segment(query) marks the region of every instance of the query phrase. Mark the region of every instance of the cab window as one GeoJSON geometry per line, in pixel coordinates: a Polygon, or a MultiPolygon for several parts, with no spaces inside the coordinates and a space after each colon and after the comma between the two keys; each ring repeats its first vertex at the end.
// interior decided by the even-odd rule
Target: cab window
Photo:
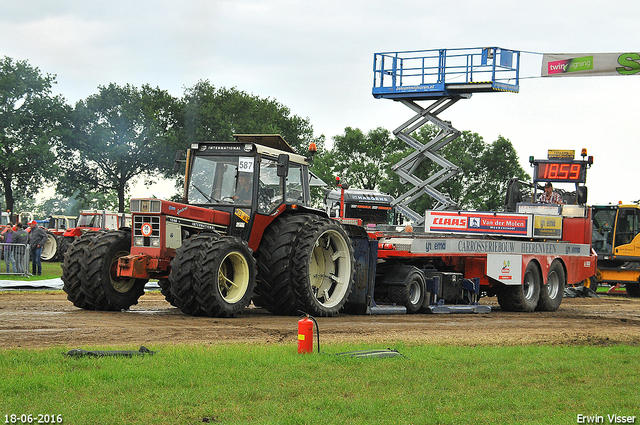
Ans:
{"type": "Polygon", "coordinates": [[[640,230],[640,223],[638,219],[638,210],[634,209],[619,209],[618,220],[616,227],[616,246],[628,244],[633,240],[635,236],[640,230]]]}
{"type": "Polygon", "coordinates": [[[289,203],[300,204],[304,203],[303,192],[303,183],[302,168],[298,165],[290,164],[288,175],[286,179],[286,202],[289,203]]]}
{"type": "Polygon", "coordinates": [[[280,179],[277,175],[277,162],[263,157],[260,166],[260,173],[258,197],[258,212],[264,214],[269,214],[281,204],[283,199],[282,186],[280,182],[280,179]]]}

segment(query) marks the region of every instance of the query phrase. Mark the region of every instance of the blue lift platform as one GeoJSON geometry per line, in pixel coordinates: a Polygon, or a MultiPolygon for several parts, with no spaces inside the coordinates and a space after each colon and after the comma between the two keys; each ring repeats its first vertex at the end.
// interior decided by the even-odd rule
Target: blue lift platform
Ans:
{"type": "Polygon", "coordinates": [[[394,135],[416,150],[393,167],[403,183],[410,183],[415,187],[396,199],[392,205],[399,211],[419,225],[424,223],[424,217],[411,210],[408,205],[425,193],[437,201],[435,210],[458,209],[457,204],[446,195],[438,191],[436,187],[460,172],[460,168],[436,152],[459,136],[460,132],[452,127],[451,123],[440,119],[438,115],[461,99],[468,99],[475,93],[500,92],[519,92],[519,74],[520,52],[496,47],[445,49],[378,53],[374,54],[374,79],[372,93],[375,98],[393,99],[414,110],[415,116],[394,130],[394,135]],[[436,125],[440,130],[432,140],[424,144],[412,137],[411,133],[428,123],[436,125]],[[429,158],[442,168],[424,181],[412,174],[422,162],[429,158]],[[431,101],[430,105],[424,107],[416,102],[431,101]]]}

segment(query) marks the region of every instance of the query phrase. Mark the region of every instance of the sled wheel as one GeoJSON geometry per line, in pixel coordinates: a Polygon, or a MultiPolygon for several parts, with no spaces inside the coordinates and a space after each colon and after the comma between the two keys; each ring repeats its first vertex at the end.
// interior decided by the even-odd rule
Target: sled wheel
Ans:
{"type": "Polygon", "coordinates": [[[523,281],[521,285],[505,285],[498,293],[498,301],[502,309],[506,311],[514,311],[531,312],[535,310],[540,296],[541,276],[539,268],[535,262],[530,262],[526,268],[523,281]]]}
{"type": "Polygon", "coordinates": [[[539,301],[536,310],[543,311],[556,311],[561,304],[564,294],[564,290],[566,283],[566,275],[563,266],[560,261],[555,260],[550,267],[547,277],[547,283],[541,287],[539,301]]]}

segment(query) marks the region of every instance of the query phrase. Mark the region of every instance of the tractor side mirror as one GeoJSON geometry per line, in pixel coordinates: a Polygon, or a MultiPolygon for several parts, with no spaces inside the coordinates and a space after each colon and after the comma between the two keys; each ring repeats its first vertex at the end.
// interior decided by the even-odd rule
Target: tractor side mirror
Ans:
{"type": "Polygon", "coordinates": [[[280,177],[287,177],[288,175],[289,163],[289,155],[285,154],[281,154],[278,156],[277,169],[277,176],[280,177]]]}
{"type": "Polygon", "coordinates": [[[576,189],[576,203],[579,205],[583,205],[587,203],[587,187],[585,186],[578,186],[576,189]]]}
{"type": "Polygon", "coordinates": [[[182,162],[186,162],[184,160],[184,152],[182,151],[177,151],[175,156],[173,170],[174,173],[178,172],[180,168],[182,162]]]}

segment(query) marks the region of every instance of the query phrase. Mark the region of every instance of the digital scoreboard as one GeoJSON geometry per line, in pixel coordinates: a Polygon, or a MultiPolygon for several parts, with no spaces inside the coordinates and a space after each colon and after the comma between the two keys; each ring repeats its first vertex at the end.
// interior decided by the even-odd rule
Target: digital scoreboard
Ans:
{"type": "Polygon", "coordinates": [[[543,160],[538,160],[534,162],[534,180],[537,181],[567,183],[586,183],[586,178],[587,162],[581,161],[543,160]]]}

